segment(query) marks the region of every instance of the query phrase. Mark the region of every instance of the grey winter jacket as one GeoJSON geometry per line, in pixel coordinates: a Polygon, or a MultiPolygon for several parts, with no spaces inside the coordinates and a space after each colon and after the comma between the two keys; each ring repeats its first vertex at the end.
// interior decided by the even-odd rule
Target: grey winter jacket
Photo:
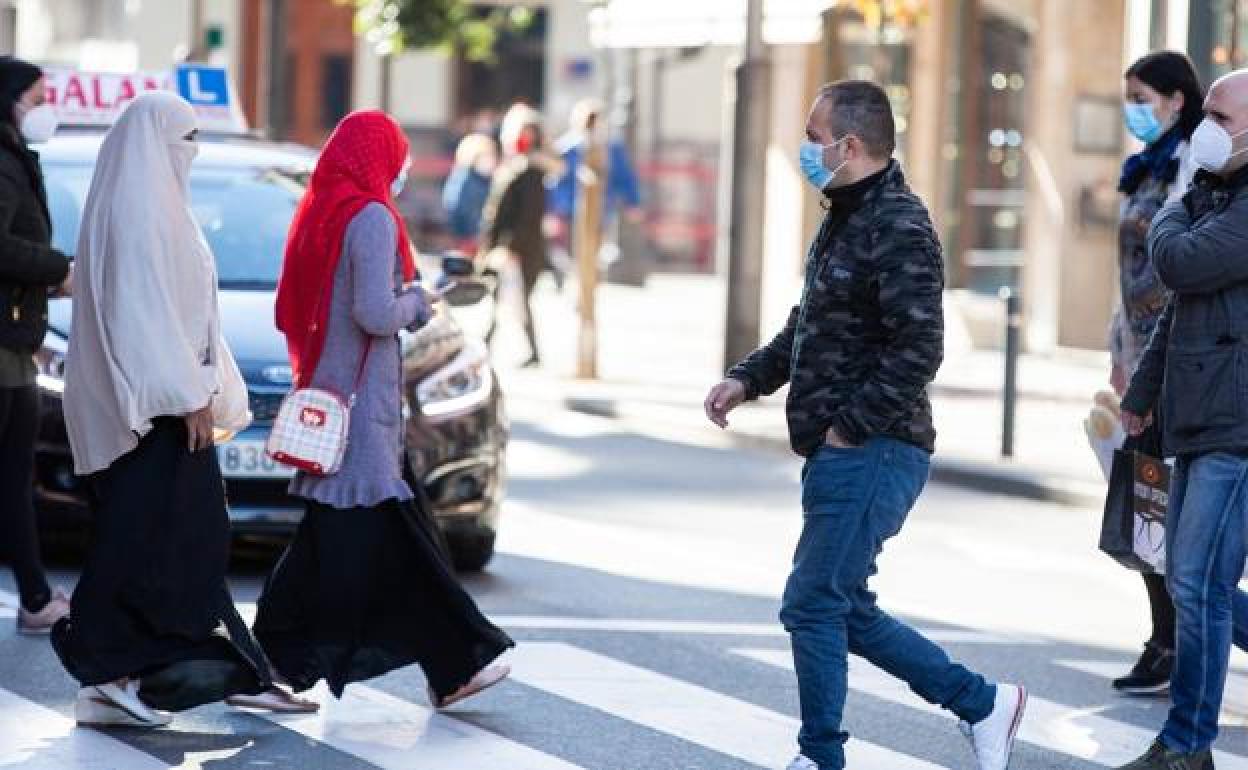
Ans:
{"type": "Polygon", "coordinates": [[[1220,451],[1248,451],[1248,179],[1248,169],[1227,180],[1202,172],[1183,199],[1165,207],[1154,220],[1149,235],[1149,248],[1159,277],[1174,293],[1156,328],[1123,401],[1123,409],[1143,416],[1156,409],[1161,413],[1166,454],[1186,455],[1220,451]]]}

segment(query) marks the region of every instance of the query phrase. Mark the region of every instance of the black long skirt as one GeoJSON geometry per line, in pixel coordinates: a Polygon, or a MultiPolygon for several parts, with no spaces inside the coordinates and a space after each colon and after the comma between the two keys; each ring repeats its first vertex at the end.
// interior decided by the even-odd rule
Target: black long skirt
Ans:
{"type": "Polygon", "coordinates": [[[89,557],[71,600],[71,613],[53,628],[52,643],[67,671],[86,687],[129,677],[140,677],[140,698],[153,707],[175,712],[242,693],[257,694],[271,686],[271,673],[263,654],[235,608],[226,581],[230,542],[230,529],[223,482],[215,450],[188,452],[186,423],[178,418],[158,418],[137,448],[86,480],[94,528],[89,557]]]}
{"type": "Polygon", "coordinates": [[[311,501],[292,541],[268,581],[259,603],[254,631],[273,666],[298,692],[309,689],[323,678],[338,698],[348,683],[365,680],[413,663],[419,664],[436,695],[445,696],[454,692],[515,643],[485,618],[455,576],[430,515],[421,501],[403,502],[391,500],[370,508],[338,509],[311,501]]]}

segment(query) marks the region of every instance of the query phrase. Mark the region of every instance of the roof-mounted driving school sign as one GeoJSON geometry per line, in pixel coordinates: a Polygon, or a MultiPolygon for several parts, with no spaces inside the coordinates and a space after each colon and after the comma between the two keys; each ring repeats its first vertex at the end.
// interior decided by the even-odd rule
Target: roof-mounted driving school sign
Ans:
{"type": "Polygon", "coordinates": [[[61,125],[96,126],[110,126],[126,105],[140,93],[153,90],[171,90],[177,92],[194,107],[198,117],[200,129],[206,132],[243,133],[248,128],[227,72],[224,68],[186,63],[169,72],[103,73],[51,67],[45,69],[47,84],[47,102],[56,109],[61,125]]]}

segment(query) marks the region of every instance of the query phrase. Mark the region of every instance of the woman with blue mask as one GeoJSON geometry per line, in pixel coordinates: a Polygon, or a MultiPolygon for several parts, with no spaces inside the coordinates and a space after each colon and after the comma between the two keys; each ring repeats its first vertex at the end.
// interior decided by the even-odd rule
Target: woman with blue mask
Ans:
{"type": "MultiPolygon", "coordinates": [[[[1118,249],[1121,301],[1113,316],[1110,339],[1112,362],[1111,384],[1120,398],[1135,370],[1170,295],[1155,271],[1147,246],[1147,236],[1154,217],[1166,203],[1181,196],[1188,187],[1196,169],[1190,158],[1189,140],[1202,119],[1203,91],[1191,61],[1181,53],[1164,51],[1150,54],[1135,62],[1125,73],[1124,122],[1129,133],[1145,145],[1124,162],[1118,190],[1124,195],[1120,211],[1118,249]]],[[[1153,633],[1132,672],[1113,682],[1115,689],[1128,694],[1166,694],[1174,659],[1175,612],[1162,575],[1143,575],[1151,606],[1153,633]]]]}

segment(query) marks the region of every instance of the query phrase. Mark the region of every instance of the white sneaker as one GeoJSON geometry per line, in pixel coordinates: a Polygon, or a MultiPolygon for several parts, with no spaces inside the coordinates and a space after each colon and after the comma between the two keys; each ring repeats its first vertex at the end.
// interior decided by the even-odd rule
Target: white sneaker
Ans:
{"type": "Polygon", "coordinates": [[[1025,711],[1027,695],[1024,687],[999,683],[996,687],[996,695],[994,709],[986,719],[972,726],[963,721],[959,727],[971,743],[976,757],[978,770],[1007,770],[1017,734],[1025,711]]]}
{"type": "Polygon", "coordinates": [[[173,716],[150,708],[137,697],[138,683],[132,680],[123,687],[113,683],[84,688],[79,691],[75,704],[75,718],[78,725],[123,726],[153,728],[162,727],[171,723],[173,716]]]}
{"type": "Polygon", "coordinates": [[[788,765],[787,770],[819,770],[818,764],[803,755],[799,755],[788,765]]]}

